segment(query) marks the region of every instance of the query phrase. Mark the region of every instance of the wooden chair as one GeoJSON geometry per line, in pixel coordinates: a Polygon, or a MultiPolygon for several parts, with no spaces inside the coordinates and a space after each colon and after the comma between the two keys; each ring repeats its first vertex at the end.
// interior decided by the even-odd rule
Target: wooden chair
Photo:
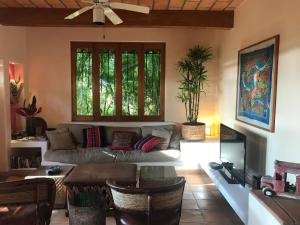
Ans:
{"type": "Polygon", "coordinates": [[[117,185],[114,181],[108,180],[106,184],[110,187],[113,198],[114,206],[114,212],[117,225],[178,225],[180,221],[181,213],[182,198],[185,182],[185,177],[176,177],[171,185],[169,180],[167,185],[163,185],[155,186],[139,188],[128,187],[117,185]]]}
{"type": "Polygon", "coordinates": [[[53,207],[55,199],[56,188],[54,180],[49,178],[38,178],[34,179],[30,179],[6,182],[0,182],[0,224],[11,225],[49,225],[53,207]]]}

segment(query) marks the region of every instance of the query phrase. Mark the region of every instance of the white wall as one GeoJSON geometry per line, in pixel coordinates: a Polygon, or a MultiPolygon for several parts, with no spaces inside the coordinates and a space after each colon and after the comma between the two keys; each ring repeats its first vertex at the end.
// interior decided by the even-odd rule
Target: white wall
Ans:
{"type": "Polygon", "coordinates": [[[6,27],[0,26],[0,171],[4,171],[8,170],[9,164],[9,150],[11,133],[10,124],[10,107],[9,86],[8,65],[10,61],[24,64],[26,59],[26,35],[25,28],[6,27]]]}
{"type": "Polygon", "coordinates": [[[219,89],[220,115],[221,121],[231,126],[242,127],[267,138],[268,142],[267,147],[267,173],[273,174],[273,163],[275,159],[295,162],[300,163],[299,145],[300,135],[299,129],[300,119],[300,94],[299,90],[300,78],[299,74],[300,68],[300,15],[299,11],[300,7],[300,0],[294,0],[284,1],[280,0],[247,0],[235,11],[235,28],[229,31],[223,31],[219,33],[221,43],[219,63],[220,76],[219,89]],[[275,133],[270,133],[239,122],[235,120],[236,91],[237,79],[237,68],[238,50],[270,37],[280,33],[280,43],[278,73],[277,98],[276,112],[275,133]]]}
{"type": "MultiPolygon", "coordinates": [[[[197,44],[213,47],[214,54],[217,52],[217,46],[216,31],[207,29],[175,28],[27,28],[28,61],[29,83],[29,89],[31,93],[37,95],[38,105],[43,106],[43,111],[40,115],[47,120],[49,126],[56,126],[58,123],[71,120],[71,90],[70,41],[89,41],[100,42],[104,41],[119,42],[166,42],[166,84],[165,95],[166,99],[165,108],[165,121],[185,122],[185,116],[184,105],[177,101],[178,81],[180,78],[176,68],[177,61],[185,55],[187,48],[191,47],[197,44]],[[103,31],[106,35],[105,41],[103,38],[103,31]]],[[[208,67],[210,83],[207,87],[207,95],[202,97],[203,101],[201,105],[200,118],[205,120],[208,116],[213,117],[217,106],[217,90],[216,86],[217,68],[217,55],[214,60],[209,63],[208,67]]]]}

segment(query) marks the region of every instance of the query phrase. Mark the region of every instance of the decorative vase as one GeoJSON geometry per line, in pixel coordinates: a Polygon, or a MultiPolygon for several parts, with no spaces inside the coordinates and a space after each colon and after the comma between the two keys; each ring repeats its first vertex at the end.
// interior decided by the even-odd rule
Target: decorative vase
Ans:
{"type": "Polygon", "coordinates": [[[185,140],[192,140],[190,141],[197,140],[205,140],[205,123],[183,123],[182,126],[182,135],[185,140]]]}
{"type": "Polygon", "coordinates": [[[27,136],[35,136],[36,128],[35,124],[36,122],[36,117],[26,117],[26,130],[27,136]]]}

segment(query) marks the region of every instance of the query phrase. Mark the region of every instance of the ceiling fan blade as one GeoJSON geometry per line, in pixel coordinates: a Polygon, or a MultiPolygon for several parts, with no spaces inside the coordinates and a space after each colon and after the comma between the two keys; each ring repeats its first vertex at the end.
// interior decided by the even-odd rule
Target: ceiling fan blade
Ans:
{"type": "Polygon", "coordinates": [[[117,2],[110,2],[109,5],[111,8],[125,10],[137,12],[142,13],[149,14],[149,7],[142,6],[130,4],[117,2]]]}
{"type": "Polygon", "coordinates": [[[64,18],[65,19],[73,19],[78,16],[91,9],[95,6],[93,5],[94,6],[89,6],[82,8],[79,10],[71,14],[64,18]]]}
{"type": "Polygon", "coordinates": [[[110,21],[115,25],[117,25],[123,23],[122,19],[120,19],[120,17],[111,9],[107,7],[104,7],[104,12],[105,16],[107,16],[110,21]]]}

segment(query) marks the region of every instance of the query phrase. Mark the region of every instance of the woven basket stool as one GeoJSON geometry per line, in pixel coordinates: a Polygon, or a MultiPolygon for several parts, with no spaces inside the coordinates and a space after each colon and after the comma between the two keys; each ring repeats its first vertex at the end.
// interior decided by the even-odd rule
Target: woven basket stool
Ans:
{"type": "Polygon", "coordinates": [[[72,225],[105,225],[106,223],[106,217],[105,208],[102,204],[91,206],[79,207],[81,206],[76,206],[71,203],[73,201],[68,201],[69,219],[69,224],[72,225]]]}

